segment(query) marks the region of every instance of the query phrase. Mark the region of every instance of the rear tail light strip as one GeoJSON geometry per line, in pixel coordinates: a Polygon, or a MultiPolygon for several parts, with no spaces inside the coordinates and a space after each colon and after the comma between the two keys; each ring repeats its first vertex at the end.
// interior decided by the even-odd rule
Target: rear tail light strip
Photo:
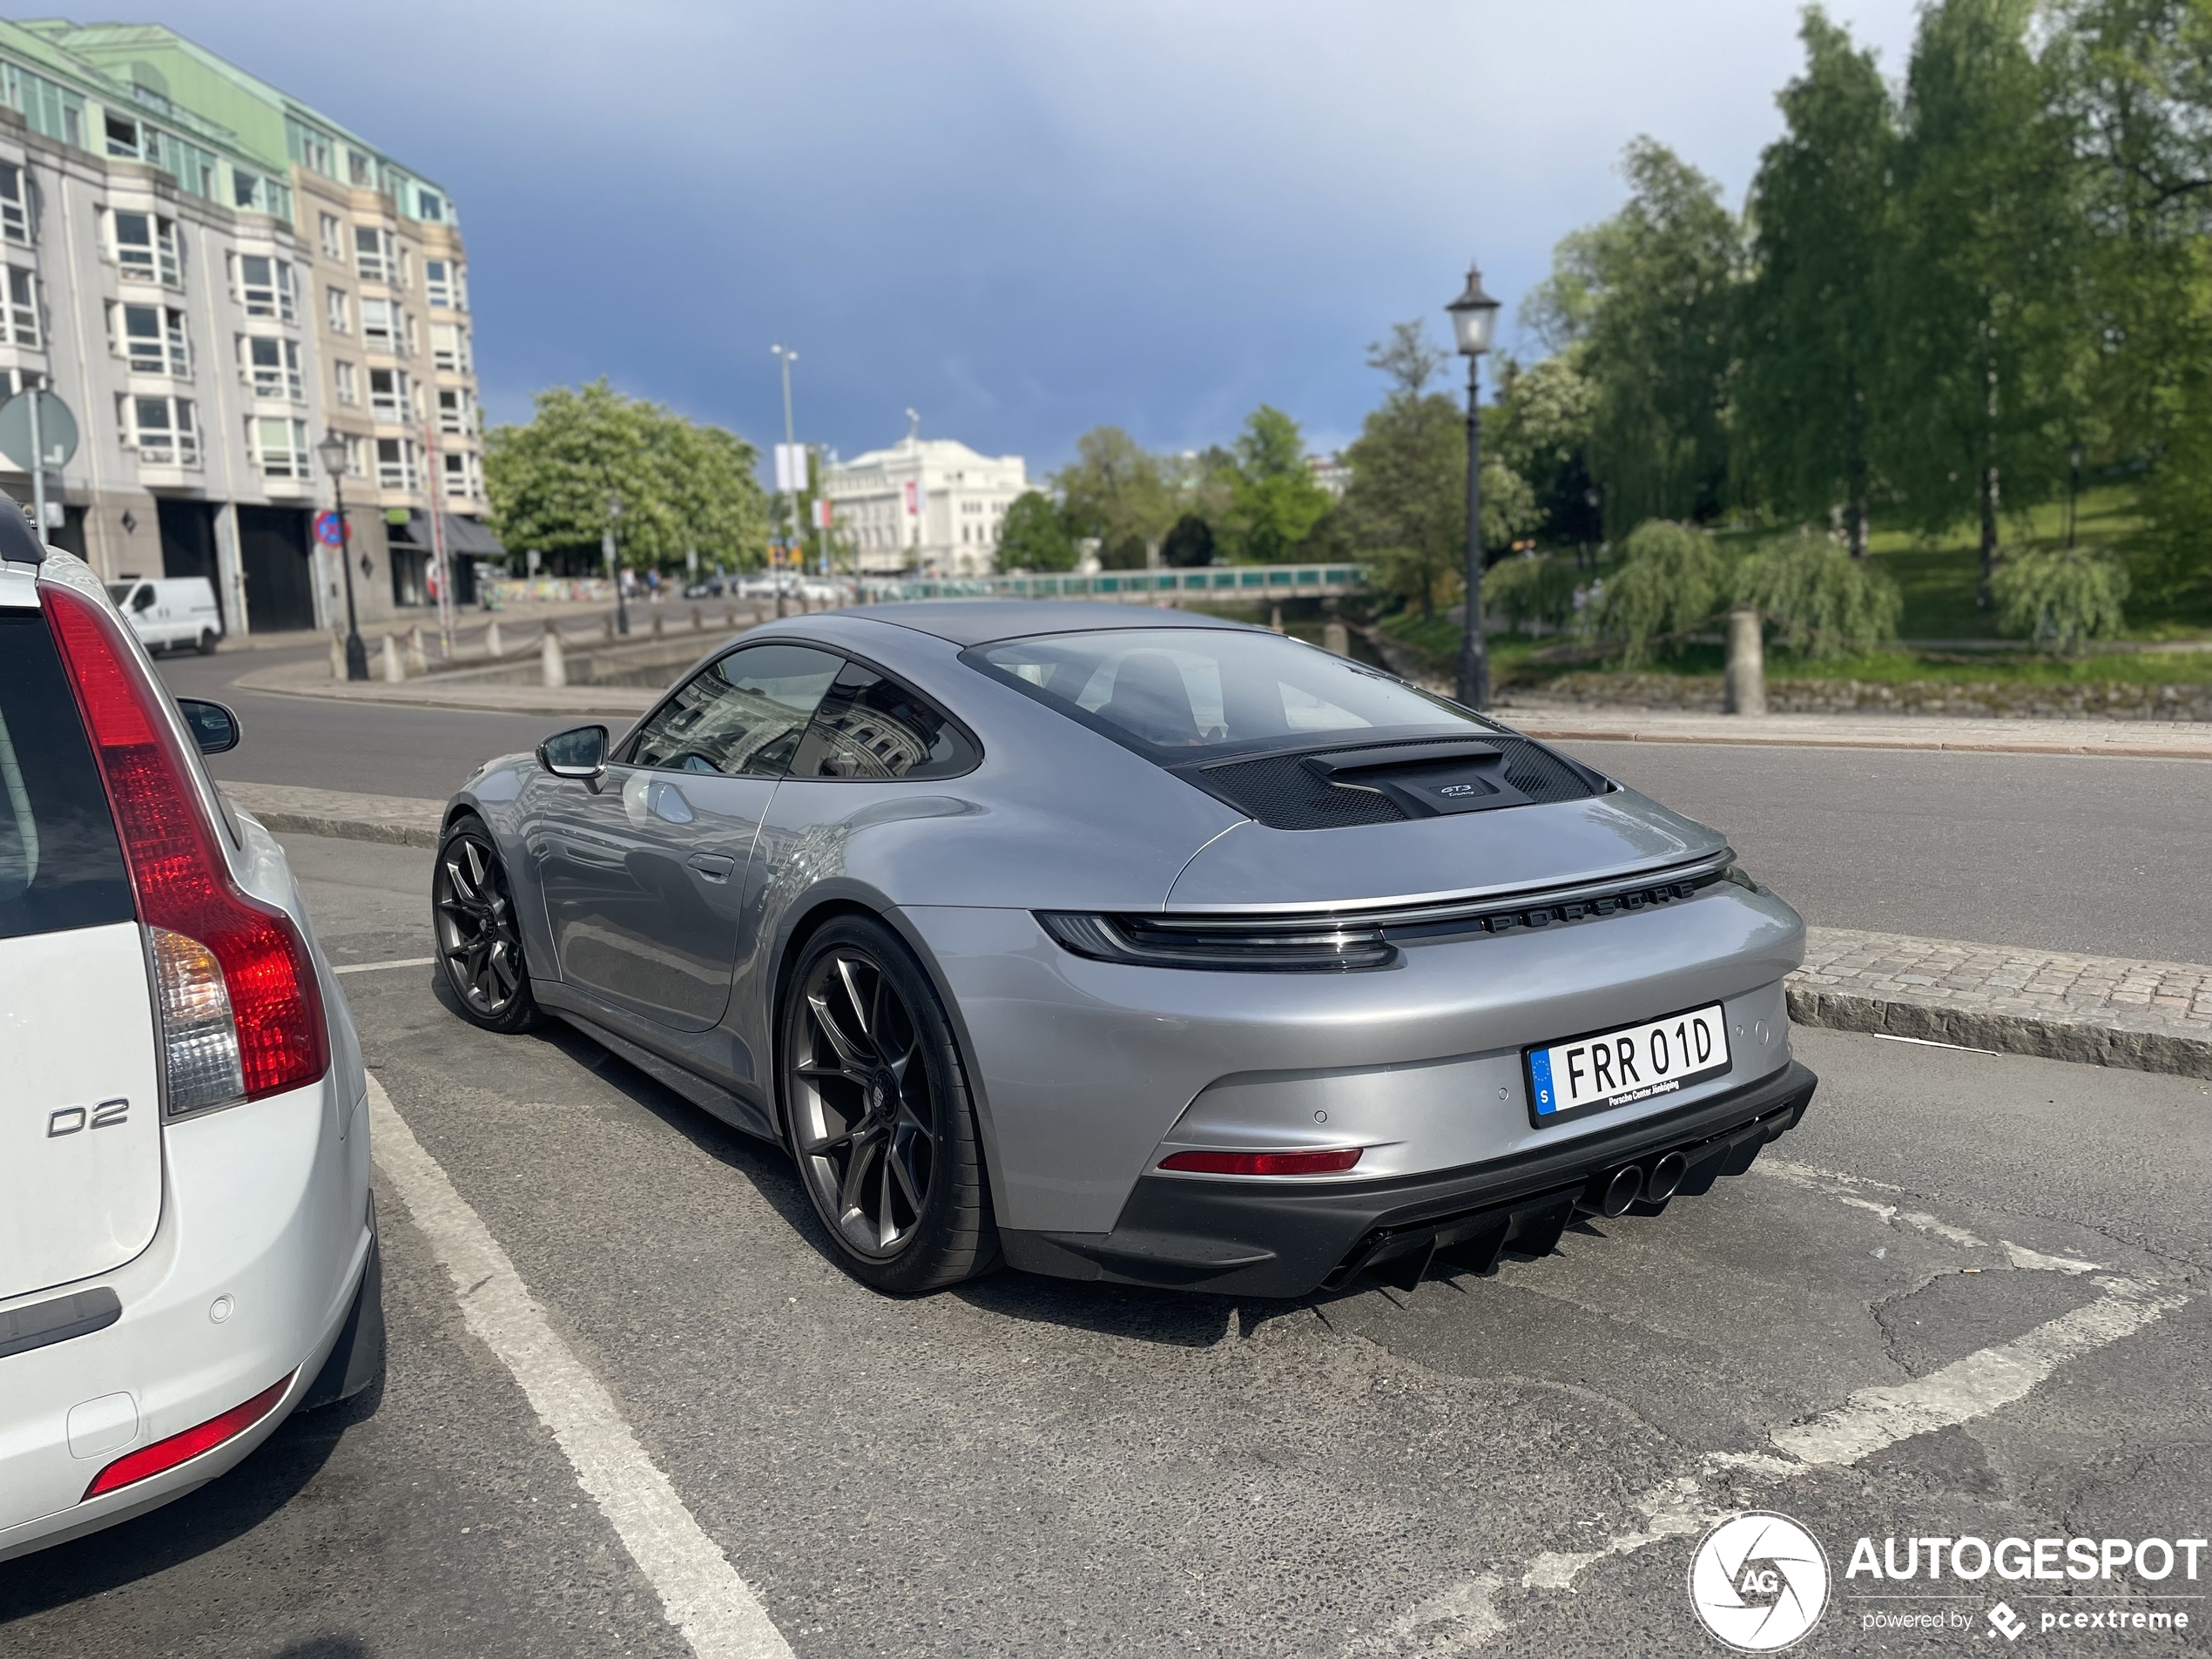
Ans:
{"type": "Polygon", "coordinates": [[[67,666],[119,832],[141,919],[148,928],[164,1050],[165,1112],[172,1118],[303,1086],[322,1077],[329,1064],[327,1035],[315,974],[300,934],[283,911],[245,894],[233,880],[215,825],[199,795],[160,691],[140,666],[115,617],[98,601],[64,584],[42,588],[51,628],[67,666]]]}
{"type": "Polygon", "coordinates": [[[162,1474],[238,1437],[266,1417],[280,1402],[297,1372],[293,1372],[250,1399],[201,1424],[125,1455],[105,1467],[88,1486],[82,1502],[162,1474]]]}

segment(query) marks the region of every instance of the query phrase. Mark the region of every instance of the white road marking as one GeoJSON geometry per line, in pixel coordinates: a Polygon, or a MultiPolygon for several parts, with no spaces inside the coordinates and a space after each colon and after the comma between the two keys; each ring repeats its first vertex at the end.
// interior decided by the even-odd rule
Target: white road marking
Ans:
{"type": "Polygon", "coordinates": [[[436,958],[394,960],[378,962],[340,965],[334,966],[333,972],[341,975],[392,969],[415,968],[434,965],[436,958]]]}
{"type": "Polygon", "coordinates": [[[684,1504],[627,1425],[605,1388],[558,1336],[503,1250],[401,1119],[379,1081],[372,1075],[368,1083],[374,1162],[451,1277],[467,1325],[508,1367],[661,1602],[666,1616],[700,1659],[791,1659],[792,1650],[753,1592],[684,1504]]]}
{"type": "Polygon", "coordinates": [[[2100,1264],[2076,1258],[2047,1255],[2015,1244],[2008,1240],[2000,1241],[2015,1269],[2021,1271],[2049,1271],[2076,1276],[2099,1271],[2100,1264]]]}
{"type": "Polygon", "coordinates": [[[1953,1226],[1924,1212],[1903,1211],[1898,1204],[1886,1204],[1858,1196],[1851,1189],[1863,1185],[1875,1186],[1885,1191],[1901,1191],[1897,1188],[1776,1159],[1770,1165],[1754,1165],[1772,1177],[1835,1197],[1844,1204],[1869,1211],[1891,1225],[1901,1224],[1966,1249],[1987,1248],[1986,1243],[1968,1231],[1953,1226]]]}
{"type": "Polygon", "coordinates": [[[1866,1033],[1878,1040],[1942,1049],[2001,1058],[1997,1051],[1895,1034],[1878,1032],[1866,1033]]]}

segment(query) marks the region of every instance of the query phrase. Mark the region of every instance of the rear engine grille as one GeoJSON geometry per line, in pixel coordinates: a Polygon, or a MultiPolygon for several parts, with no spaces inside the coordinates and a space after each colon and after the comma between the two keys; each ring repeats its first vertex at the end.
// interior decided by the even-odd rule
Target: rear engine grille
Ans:
{"type": "MultiPolygon", "coordinates": [[[[1305,751],[1199,768],[1185,773],[1203,787],[1270,827],[1289,830],[1318,829],[1405,820],[1410,815],[1386,796],[1369,790],[1340,786],[1324,780],[1303,765],[1308,755],[1332,751],[1305,751]]],[[[1602,780],[1527,738],[1510,733],[1485,732],[1480,739],[1505,753],[1504,779],[1537,805],[1590,798],[1604,790],[1602,780]]],[[[1436,745],[1433,737],[1352,745],[1364,751],[1436,745]]]]}

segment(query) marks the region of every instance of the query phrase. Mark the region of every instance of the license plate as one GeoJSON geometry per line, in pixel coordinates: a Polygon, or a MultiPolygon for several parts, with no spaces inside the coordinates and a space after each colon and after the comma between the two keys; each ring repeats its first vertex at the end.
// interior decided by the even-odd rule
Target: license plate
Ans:
{"type": "Polygon", "coordinates": [[[1524,1051],[1532,1122],[1537,1128],[1676,1092],[1689,1085],[1727,1072],[1730,1064],[1726,1024],[1722,1005],[1715,1004],[1644,1023],[1596,1033],[1524,1051]]]}

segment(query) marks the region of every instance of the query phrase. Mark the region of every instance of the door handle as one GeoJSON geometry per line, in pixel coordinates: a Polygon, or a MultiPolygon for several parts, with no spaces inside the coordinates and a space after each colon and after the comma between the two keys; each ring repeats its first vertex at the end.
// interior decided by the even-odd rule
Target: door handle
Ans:
{"type": "Polygon", "coordinates": [[[692,855],[686,860],[688,867],[707,880],[717,882],[725,881],[734,868],[735,860],[728,856],[701,853],[692,855]]]}

